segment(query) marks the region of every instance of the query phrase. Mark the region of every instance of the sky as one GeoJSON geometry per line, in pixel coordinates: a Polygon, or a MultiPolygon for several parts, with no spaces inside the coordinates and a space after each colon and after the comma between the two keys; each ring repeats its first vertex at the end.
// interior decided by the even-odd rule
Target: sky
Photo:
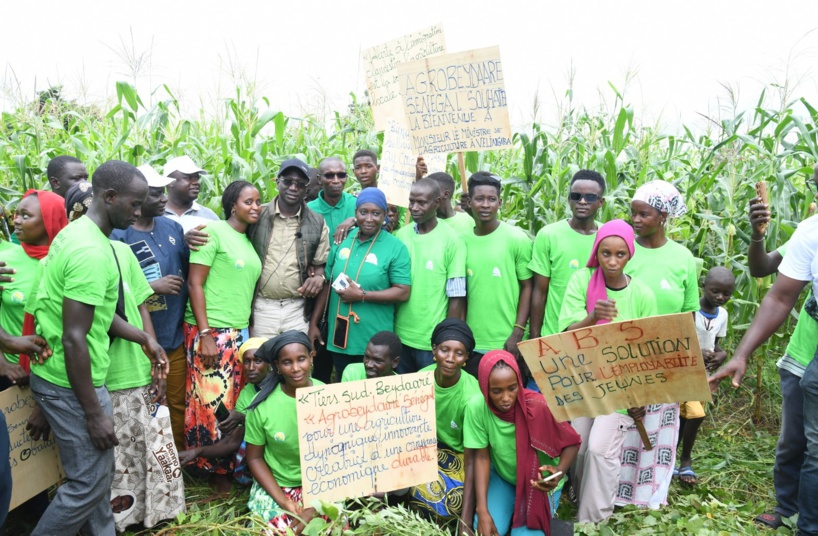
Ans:
{"type": "Polygon", "coordinates": [[[163,83],[182,101],[184,115],[218,114],[224,97],[235,96],[237,83],[270,100],[270,107],[296,117],[309,113],[330,117],[332,111],[346,109],[352,91],[362,98],[365,87],[360,53],[363,49],[442,22],[449,52],[500,45],[512,124],[521,129],[535,119],[552,126],[567,103],[567,90],[572,89],[573,103],[595,110],[612,110],[616,88],[641,120],[674,131],[684,124],[698,130],[738,110],[754,106],[763,87],[778,84],[768,90],[768,105],[779,107],[782,93],[818,104],[818,2],[806,0],[761,1],[641,0],[556,2],[551,0],[457,1],[278,1],[146,0],[134,2],[6,0],[3,4],[4,27],[0,35],[0,108],[7,110],[52,85],[64,85],[64,96],[85,103],[103,104],[115,98],[115,81],[124,79],[136,85],[144,102],[165,98],[163,83]]]}

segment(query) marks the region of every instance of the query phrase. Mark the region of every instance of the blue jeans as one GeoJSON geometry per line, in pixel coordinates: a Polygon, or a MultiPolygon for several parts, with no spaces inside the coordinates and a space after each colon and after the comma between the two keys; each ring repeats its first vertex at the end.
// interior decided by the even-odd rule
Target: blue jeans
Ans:
{"type": "Polygon", "coordinates": [[[406,345],[402,345],[401,357],[397,369],[398,374],[414,373],[425,367],[434,363],[434,359],[432,351],[422,350],[411,347],[406,345]]]}
{"type": "MultiPolygon", "coordinates": [[[[491,517],[499,534],[504,535],[508,534],[513,518],[516,496],[515,486],[500,477],[492,466],[490,473],[487,495],[487,503],[491,517]]],[[[524,526],[511,529],[511,536],[543,536],[543,531],[530,529],[524,526]]],[[[554,498],[551,498],[552,518],[555,512],[554,503],[559,501],[559,495],[554,498]]],[[[477,529],[478,520],[475,513],[474,522],[474,528],[477,529]]]]}
{"type": "Polygon", "coordinates": [[[799,535],[818,536],[818,502],[814,494],[818,488],[818,351],[816,356],[808,366],[800,382],[801,389],[803,396],[803,418],[804,432],[806,439],[806,452],[801,471],[799,487],[799,515],[797,525],[799,535]]]}
{"type": "Polygon", "coordinates": [[[9,455],[10,443],[5,415],[0,411],[0,530],[2,530],[8,511],[10,503],[12,490],[12,484],[11,469],[9,461],[9,455]]]}
{"type": "Polygon", "coordinates": [[[800,385],[801,378],[784,369],[779,369],[781,391],[782,395],[782,416],[780,436],[777,444],[773,477],[777,503],[775,511],[785,517],[791,517],[798,512],[799,481],[806,448],[806,438],[804,432],[804,402],[800,385]]]}
{"type": "MultiPolygon", "coordinates": [[[[112,508],[110,502],[110,490],[114,474],[114,449],[101,450],[94,448],[87,430],[85,414],[73,390],[57,386],[35,375],[30,376],[30,385],[38,404],[49,424],[56,441],[66,476],[66,482],[58,488],[56,495],[34,530],[31,536],[82,533],[88,535],[115,535],[115,529],[112,508]]],[[[109,417],[113,416],[111,399],[105,386],[95,389],[102,409],[109,417]]]]}

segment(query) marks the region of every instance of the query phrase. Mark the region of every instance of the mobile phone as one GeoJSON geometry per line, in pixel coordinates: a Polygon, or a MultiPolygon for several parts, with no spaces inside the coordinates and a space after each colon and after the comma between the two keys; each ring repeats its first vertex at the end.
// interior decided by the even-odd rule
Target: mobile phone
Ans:
{"type": "Polygon", "coordinates": [[[229,417],[229,410],[227,409],[222,401],[217,408],[215,414],[218,422],[222,422],[229,417]]]}
{"type": "Polygon", "coordinates": [[[543,482],[548,482],[560,477],[564,474],[560,471],[556,471],[558,472],[554,473],[547,477],[543,479],[543,482]]]}
{"type": "Polygon", "coordinates": [[[342,273],[333,281],[332,286],[336,291],[340,291],[344,290],[350,286],[350,279],[346,274],[342,273]]]}
{"type": "Polygon", "coordinates": [[[346,348],[348,335],[349,322],[349,318],[337,314],[335,322],[335,330],[333,336],[333,343],[337,348],[344,349],[346,348]]]}

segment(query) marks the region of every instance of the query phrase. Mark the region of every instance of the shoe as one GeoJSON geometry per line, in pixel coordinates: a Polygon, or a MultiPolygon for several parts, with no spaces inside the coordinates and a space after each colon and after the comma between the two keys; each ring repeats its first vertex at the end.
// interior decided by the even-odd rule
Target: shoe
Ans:
{"type": "Polygon", "coordinates": [[[765,513],[761,514],[754,518],[755,522],[766,526],[774,530],[780,527],[784,526],[781,514],[775,512],[771,513],[765,513]]]}
{"type": "Polygon", "coordinates": [[[686,466],[679,469],[679,478],[682,483],[690,486],[694,486],[698,483],[697,481],[697,477],[695,473],[690,466],[686,466]]]}

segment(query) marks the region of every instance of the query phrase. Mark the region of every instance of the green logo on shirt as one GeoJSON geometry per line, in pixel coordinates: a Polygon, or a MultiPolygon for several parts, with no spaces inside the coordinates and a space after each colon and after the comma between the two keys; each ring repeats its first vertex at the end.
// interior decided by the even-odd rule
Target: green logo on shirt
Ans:
{"type": "Polygon", "coordinates": [[[11,299],[12,303],[23,303],[25,299],[24,295],[21,291],[17,290],[19,291],[14,291],[11,295],[11,299]]]}
{"type": "Polygon", "coordinates": [[[575,270],[579,267],[579,263],[577,259],[572,259],[569,263],[569,267],[574,270],[575,270]]]}
{"type": "Polygon", "coordinates": [[[274,434],[274,437],[275,441],[280,442],[284,442],[286,438],[285,434],[282,432],[278,432],[274,434]]]}
{"type": "Polygon", "coordinates": [[[245,266],[245,261],[241,259],[237,259],[234,265],[237,270],[243,270],[245,266]]]}

